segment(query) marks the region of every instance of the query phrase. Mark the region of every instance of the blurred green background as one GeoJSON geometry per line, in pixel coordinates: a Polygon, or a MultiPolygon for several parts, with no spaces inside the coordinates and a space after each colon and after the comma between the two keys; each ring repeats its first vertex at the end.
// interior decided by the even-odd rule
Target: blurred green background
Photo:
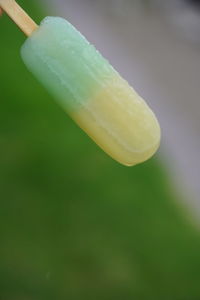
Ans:
{"type": "MultiPolygon", "coordinates": [[[[158,299],[167,300],[200,300],[200,232],[194,225],[185,208],[181,206],[176,191],[161,162],[156,157],[145,163],[132,168],[123,167],[108,157],[79,129],[26,69],[20,58],[19,52],[25,37],[4,14],[0,21],[0,205],[0,300],[64,299],[77,300],[109,300],[113,299],[134,300],[158,299]]],[[[27,1],[18,1],[38,23],[45,15],[45,10],[38,7],[33,0],[27,1]]]]}

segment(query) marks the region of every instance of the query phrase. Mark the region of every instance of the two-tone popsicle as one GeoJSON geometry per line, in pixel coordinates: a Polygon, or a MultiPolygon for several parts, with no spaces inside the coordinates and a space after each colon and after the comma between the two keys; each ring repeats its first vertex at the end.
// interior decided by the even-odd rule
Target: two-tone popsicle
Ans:
{"type": "Polygon", "coordinates": [[[113,158],[124,165],[133,165],[145,161],[153,155],[159,146],[160,140],[160,128],[157,119],[146,103],[129,85],[97,50],[87,41],[83,35],[64,19],[57,17],[46,17],[38,27],[22,10],[13,0],[0,0],[0,5],[12,18],[28,36],[21,50],[21,55],[24,62],[28,68],[44,85],[48,90],[84,131],[106,152],[113,158]],[[19,9],[21,14],[20,19],[13,14],[19,9]],[[12,6],[12,14],[9,12],[12,6]]]}

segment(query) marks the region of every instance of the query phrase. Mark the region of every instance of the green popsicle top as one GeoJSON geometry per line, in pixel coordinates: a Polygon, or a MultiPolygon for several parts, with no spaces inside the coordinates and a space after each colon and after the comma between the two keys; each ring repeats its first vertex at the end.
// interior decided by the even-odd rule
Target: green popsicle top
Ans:
{"type": "Polygon", "coordinates": [[[82,34],[78,31],[67,21],[59,17],[46,17],[41,23],[39,27],[26,41],[22,47],[21,52],[22,57],[25,63],[28,67],[57,98],[63,102],[62,104],[67,108],[73,109],[85,103],[95,93],[100,89],[103,88],[107,81],[111,79],[116,72],[108,62],[85,38],[82,34]]]}

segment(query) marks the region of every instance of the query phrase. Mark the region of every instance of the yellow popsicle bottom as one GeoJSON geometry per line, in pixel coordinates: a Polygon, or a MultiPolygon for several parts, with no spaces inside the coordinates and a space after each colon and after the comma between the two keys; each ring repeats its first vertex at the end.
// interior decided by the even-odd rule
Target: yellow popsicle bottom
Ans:
{"type": "Polygon", "coordinates": [[[114,74],[113,79],[109,81],[101,91],[96,93],[92,98],[77,111],[73,112],[71,116],[80,127],[106,152],[113,158],[124,165],[131,166],[146,160],[152,156],[158,148],[160,141],[160,127],[153,113],[147,105],[144,100],[140,98],[136,92],[129,86],[127,82],[118,75],[114,74]]]}

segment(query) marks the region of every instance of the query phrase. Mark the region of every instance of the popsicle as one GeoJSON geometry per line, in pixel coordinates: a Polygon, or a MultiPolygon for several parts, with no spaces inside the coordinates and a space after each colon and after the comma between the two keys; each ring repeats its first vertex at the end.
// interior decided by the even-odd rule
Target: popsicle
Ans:
{"type": "Polygon", "coordinates": [[[160,128],[157,120],[154,114],[147,104],[123,78],[118,73],[100,53],[87,41],[85,37],[68,22],[64,19],[59,17],[46,17],[39,26],[24,12],[14,0],[0,0],[0,5],[23,31],[28,37],[21,49],[21,56],[25,64],[28,68],[48,90],[62,106],[75,122],[107,153],[114,159],[124,165],[131,166],[142,162],[148,159],[155,153],[159,146],[160,140],[160,128]]]}

